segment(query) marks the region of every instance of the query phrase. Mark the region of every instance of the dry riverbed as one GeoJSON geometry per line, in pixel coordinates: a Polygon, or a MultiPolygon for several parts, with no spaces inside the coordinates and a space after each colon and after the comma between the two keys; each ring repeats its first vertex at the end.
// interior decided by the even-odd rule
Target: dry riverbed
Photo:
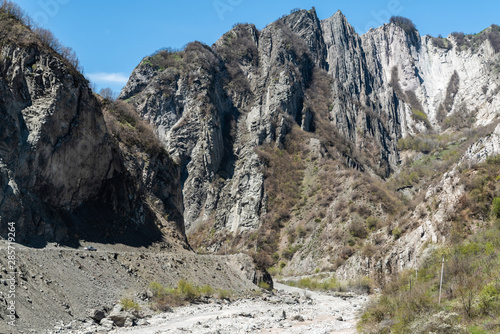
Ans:
{"type": "Polygon", "coordinates": [[[337,333],[356,333],[356,319],[363,305],[367,300],[369,296],[346,293],[342,294],[332,294],[313,292],[280,284],[275,284],[276,291],[273,295],[267,294],[257,297],[232,301],[219,301],[210,304],[194,305],[176,308],[172,312],[155,314],[143,321],[141,326],[106,330],[100,326],[89,324],[79,330],[60,330],[51,333],[79,334],[102,333],[125,334],[199,333],[337,333]]]}

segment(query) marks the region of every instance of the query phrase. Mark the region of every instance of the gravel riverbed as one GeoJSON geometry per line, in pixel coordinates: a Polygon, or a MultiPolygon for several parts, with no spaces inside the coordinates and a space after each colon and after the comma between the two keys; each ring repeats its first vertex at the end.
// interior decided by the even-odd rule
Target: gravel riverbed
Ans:
{"type": "Polygon", "coordinates": [[[156,314],[143,321],[141,326],[105,330],[100,326],[93,325],[77,330],[63,331],[59,333],[85,334],[98,333],[127,334],[199,333],[328,333],[356,333],[356,321],[361,309],[368,299],[368,296],[349,293],[339,294],[332,294],[308,291],[276,283],[275,288],[275,293],[247,299],[240,299],[232,302],[224,301],[209,304],[193,305],[176,308],[172,312],[156,314]]]}

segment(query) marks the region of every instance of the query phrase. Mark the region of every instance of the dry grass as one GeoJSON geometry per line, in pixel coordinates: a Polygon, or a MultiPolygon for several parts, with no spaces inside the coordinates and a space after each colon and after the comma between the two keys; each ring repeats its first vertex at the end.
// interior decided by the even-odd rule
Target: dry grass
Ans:
{"type": "Polygon", "coordinates": [[[103,111],[105,121],[108,128],[112,135],[129,147],[138,147],[153,156],[162,153],[166,153],[162,145],[154,132],[153,128],[147,122],[140,118],[132,106],[121,100],[113,101],[105,101],[103,111]]]}
{"type": "MultiPolygon", "coordinates": [[[[496,157],[469,169],[462,169],[460,178],[465,186],[465,194],[459,201],[456,212],[452,217],[452,229],[449,233],[451,243],[435,251],[432,256],[428,257],[418,270],[418,280],[412,272],[404,272],[385,286],[380,297],[368,306],[358,326],[364,333],[375,332],[407,333],[413,331],[423,323],[427,324],[425,330],[436,332],[439,321],[428,320],[441,317],[443,312],[457,314],[455,325],[459,325],[474,333],[498,333],[500,316],[500,286],[498,279],[500,272],[500,226],[499,222],[500,208],[500,188],[497,181],[500,177],[500,158],[496,157]],[[437,305],[442,257],[445,259],[443,288],[441,305],[437,305]],[[480,221],[484,229],[477,230],[480,221]]],[[[406,225],[390,229],[396,239],[404,230],[406,225]]],[[[364,248],[364,252],[372,253],[372,249],[364,248]]]]}

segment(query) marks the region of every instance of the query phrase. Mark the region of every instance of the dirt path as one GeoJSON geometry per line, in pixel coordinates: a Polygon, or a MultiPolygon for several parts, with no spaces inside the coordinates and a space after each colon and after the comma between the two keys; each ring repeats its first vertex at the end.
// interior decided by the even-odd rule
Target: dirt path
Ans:
{"type": "Polygon", "coordinates": [[[355,326],[357,312],[366,301],[368,297],[350,295],[338,297],[291,287],[276,283],[277,294],[273,296],[258,297],[251,299],[241,300],[231,303],[226,303],[203,305],[193,305],[176,309],[173,313],[160,314],[148,319],[149,325],[137,327],[118,329],[110,332],[116,334],[150,334],[177,333],[181,332],[188,333],[316,333],[356,333],[355,326]]]}

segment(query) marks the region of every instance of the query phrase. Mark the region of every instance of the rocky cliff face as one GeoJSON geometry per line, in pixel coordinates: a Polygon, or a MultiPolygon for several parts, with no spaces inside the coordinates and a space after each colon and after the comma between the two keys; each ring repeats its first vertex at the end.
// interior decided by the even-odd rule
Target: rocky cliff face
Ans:
{"type": "MultiPolygon", "coordinates": [[[[156,214],[146,200],[149,193],[176,193],[168,188],[158,184],[152,185],[149,177],[174,173],[169,181],[178,179],[166,154],[152,157],[152,166],[141,166],[145,175],[143,181],[127,169],[125,163],[131,156],[122,151],[114,138],[108,131],[101,109],[101,105],[89,88],[87,80],[62,57],[46,46],[28,29],[16,20],[2,14],[2,25],[9,27],[13,32],[2,37],[0,52],[0,119],[0,217],[2,224],[2,235],[6,235],[6,222],[16,222],[17,241],[35,244],[48,241],[71,242],[80,238],[105,241],[113,239],[133,243],[147,243],[161,239],[161,230],[157,223],[156,214]],[[132,237],[138,230],[140,237],[132,237]]],[[[182,217],[178,214],[177,220],[182,243],[182,217]]]]}
{"type": "MultiPolygon", "coordinates": [[[[390,23],[359,36],[340,12],[321,22],[313,9],[294,12],[259,31],[252,25],[237,25],[211,47],[196,42],[179,52],[162,51],[145,58],[134,71],[120,98],[131,104],[144,119],[151,123],[170,154],[180,166],[186,228],[192,234],[211,238],[215,232],[223,236],[205,244],[207,250],[218,250],[226,238],[232,240],[233,247],[262,247],[257,240],[265,234],[280,258],[285,250],[295,251],[321,234],[325,237],[355,223],[354,215],[343,216],[342,207],[359,206],[351,210],[364,220],[370,216],[382,221],[391,220],[389,235],[399,219],[393,215],[410,200],[418,200],[418,190],[406,184],[395,187],[394,193],[388,194],[384,183],[397,179],[404,169],[400,162],[423,157],[398,145],[398,140],[417,138],[426,144],[442,132],[451,137],[468,125],[477,128],[493,124],[498,120],[500,80],[498,70],[499,54],[493,38],[468,39],[468,47],[458,35],[443,40],[425,36],[396,22],[390,23]],[[270,189],[271,180],[289,166],[301,166],[295,180],[279,181],[277,187],[283,189],[278,199],[270,189]],[[288,158],[292,162],[272,171],[272,161],[288,158]],[[287,203],[285,189],[295,189],[297,197],[287,203]],[[275,234],[262,229],[271,219],[275,234]],[[360,173],[357,180],[345,173],[353,169],[360,173]],[[358,194],[363,186],[368,189],[360,203],[358,194]],[[322,185],[335,188],[321,191],[311,189],[322,185]],[[337,179],[331,184],[322,181],[329,178],[337,179]],[[306,215],[303,210],[318,213],[306,215]],[[369,209],[361,210],[365,202],[369,209]],[[298,187],[287,187],[295,182],[298,187]],[[322,225],[312,227],[315,221],[322,225]]],[[[308,251],[299,250],[300,259],[310,257],[315,264],[323,254],[314,253],[318,246],[308,246],[308,251]]],[[[314,270],[313,264],[297,264],[296,270],[314,270]]],[[[340,245],[320,252],[330,252],[331,258],[340,257],[336,252],[340,245]]],[[[359,249],[351,245],[346,258],[359,249]]],[[[498,28],[492,25],[484,34],[498,28]]],[[[461,140],[457,146],[465,145],[467,141],[461,140]]]]}

